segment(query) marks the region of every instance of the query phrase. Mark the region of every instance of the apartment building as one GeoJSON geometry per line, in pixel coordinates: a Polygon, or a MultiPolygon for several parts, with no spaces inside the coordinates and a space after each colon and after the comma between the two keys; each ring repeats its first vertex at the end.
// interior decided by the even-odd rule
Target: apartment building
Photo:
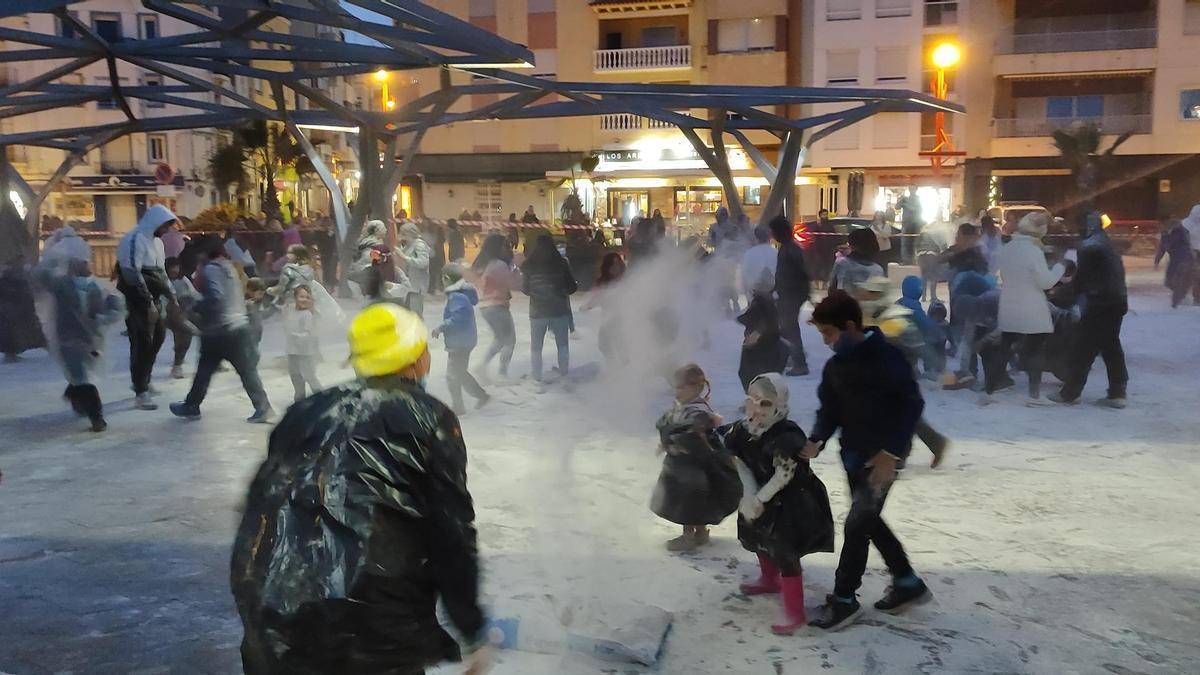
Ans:
{"type": "MultiPolygon", "coordinates": [[[[553,217],[573,184],[578,187],[587,211],[599,219],[625,225],[639,214],[658,211],[681,227],[710,222],[723,197],[719,184],[676,128],[635,115],[622,114],[568,119],[472,122],[429,131],[408,182],[418,191],[417,210],[431,217],[454,217],[464,211],[501,220],[532,205],[541,217],[553,217]],[[571,173],[581,158],[594,154],[602,159],[592,176],[571,173]]],[[[800,83],[801,2],[791,0],[442,0],[429,3],[512,41],[528,45],[535,55],[536,67],[527,73],[563,81],[783,85],[800,83]]],[[[728,156],[748,212],[753,216],[765,195],[765,182],[735,145],[728,156]]],[[[413,97],[438,86],[435,75],[417,72],[398,76],[410,79],[413,97]]],[[[750,138],[770,158],[778,152],[778,139],[764,133],[750,138]]],[[[455,73],[455,84],[471,82],[471,75],[455,73]]],[[[472,106],[489,104],[487,96],[476,96],[472,106]]]]}
{"type": "MultiPolygon", "coordinates": [[[[58,217],[85,230],[117,233],[130,229],[147,207],[160,202],[187,215],[214,203],[215,197],[206,175],[206,161],[216,143],[216,132],[200,130],[126,135],[90,153],[85,162],[73,169],[46,201],[41,213],[58,217]],[[157,165],[166,164],[176,171],[173,184],[160,187],[153,174],[157,165]]],[[[107,41],[148,39],[185,32],[192,28],[174,18],[150,12],[135,0],[99,0],[72,5],[70,14],[107,41]]],[[[5,133],[117,123],[126,119],[114,98],[7,119],[0,122],[5,133]]],[[[7,149],[15,168],[36,188],[53,174],[65,156],[63,150],[16,146],[7,149]]],[[[76,28],[48,14],[33,14],[10,19],[12,27],[74,38],[76,28]]],[[[58,85],[109,85],[107,64],[102,60],[57,80],[58,85]]],[[[12,62],[0,69],[0,81],[20,82],[38,75],[58,63],[34,62],[12,62]]],[[[162,85],[162,75],[118,61],[117,75],[124,85],[162,85]]],[[[136,114],[149,117],[185,114],[191,111],[171,104],[132,100],[136,114]]],[[[26,46],[8,42],[2,49],[18,49],[26,46]]]]}
{"type": "MultiPolygon", "coordinates": [[[[964,43],[965,0],[810,0],[805,3],[805,83],[812,86],[915,90],[931,93],[933,75],[930,54],[942,42],[964,43]]],[[[917,186],[926,218],[944,217],[961,202],[962,167],[945,167],[939,172],[918,152],[933,149],[936,142],[934,114],[882,113],[836,133],[816,144],[809,158],[810,172],[818,172],[812,188],[802,188],[802,206],[814,204],[838,213],[857,212],[867,215],[892,205],[911,186],[917,186]]],[[[948,72],[949,100],[967,104],[969,114],[977,114],[975,103],[960,96],[958,72],[948,72]]],[[[944,123],[961,150],[963,133],[961,116],[947,115],[944,123]]],[[[814,113],[828,112],[828,106],[815,106],[814,113]]],[[[975,56],[964,46],[971,59],[975,56]]]]}
{"type": "Polygon", "coordinates": [[[999,0],[995,2],[971,2],[971,30],[979,35],[968,48],[979,52],[964,62],[965,99],[976,112],[968,115],[966,185],[969,201],[981,203],[989,192],[1007,200],[1036,200],[1058,211],[1069,212],[1078,200],[1072,193],[1072,180],[1051,139],[1052,130],[1084,121],[1099,125],[1105,147],[1121,134],[1133,134],[1117,151],[1118,159],[1103,169],[1096,204],[1117,220],[1147,220],[1183,215],[1200,197],[1200,44],[1200,0],[999,0]]]}

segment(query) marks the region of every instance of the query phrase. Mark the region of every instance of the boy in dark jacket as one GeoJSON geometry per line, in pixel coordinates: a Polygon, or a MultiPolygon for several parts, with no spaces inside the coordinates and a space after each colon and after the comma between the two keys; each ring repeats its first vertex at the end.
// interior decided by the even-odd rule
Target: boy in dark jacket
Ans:
{"type": "Polygon", "coordinates": [[[802,457],[815,459],[829,439],[840,430],[841,459],[848,478],[852,504],[846,518],[843,548],[835,578],[835,589],[810,625],[831,631],[842,627],[858,616],[862,609],[856,597],[866,566],[869,543],[875,543],[893,577],[893,585],[875,607],[881,611],[896,612],[929,598],[928,588],[914,572],[901,544],[880,516],[899,463],[906,458],[924,404],[911,368],[901,351],[892,345],[876,330],[863,331],[862,310],[854,299],[841,292],[832,293],[815,308],[812,320],[835,355],[826,363],[818,391],[820,407],[802,457]]]}
{"type": "Polygon", "coordinates": [[[785,373],[789,376],[804,376],[810,374],[800,332],[799,316],[802,306],[809,300],[811,283],[805,263],[803,250],[795,240],[791,222],[783,216],[778,216],[770,222],[771,235],[779,244],[778,256],[775,274],[775,290],[779,299],[778,306],[780,331],[790,350],[790,368],[785,373]]]}
{"type": "Polygon", "coordinates": [[[461,390],[465,387],[478,402],[476,407],[483,407],[491,398],[468,371],[471,351],[477,346],[478,338],[474,307],[478,302],[478,295],[475,288],[463,278],[463,266],[458,263],[448,263],[443,272],[447,299],[443,315],[443,322],[432,331],[433,338],[444,337],[448,357],[447,380],[455,414],[463,414],[464,408],[461,390]]]}

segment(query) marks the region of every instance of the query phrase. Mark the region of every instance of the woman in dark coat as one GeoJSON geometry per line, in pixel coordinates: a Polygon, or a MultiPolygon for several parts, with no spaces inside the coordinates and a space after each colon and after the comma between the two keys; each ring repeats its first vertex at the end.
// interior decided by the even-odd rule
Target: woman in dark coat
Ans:
{"type": "Polygon", "coordinates": [[[736,319],[744,326],[744,338],[738,372],[744,391],[754,378],[765,373],[782,373],[786,363],[788,352],[782,340],[779,325],[778,311],[771,295],[769,284],[754,288],[748,309],[736,319]]]}
{"type": "Polygon", "coordinates": [[[36,312],[33,292],[31,283],[21,258],[17,258],[6,267],[0,270],[0,352],[5,363],[17,362],[22,352],[47,346],[36,312]]]}
{"type": "Polygon", "coordinates": [[[675,403],[672,408],[659,419],[656,425],[660,436],[660,450],[665,453],[662,470],[651,499],[651,510],[660,517],[683,526],[682,535],[666,543],[668,551],[691,551],[709,542],[708,526],[718,524],[737,508],[742,488],[732,457],[712,434],[713,429],[720,424],[721,418],[710,407],[707,397],[710,386],[703,370],[697,364],[687,364],[674,372],[675,403]]]}
{"type": "Polygon", "coordinates": [[[1164,285],[1172,291],[1172,308],[1177,308],[1192,288],[1195,271],[1196,260],[1192,252],[1193,247],[1190,238],[1190,233],[1179,220],[1166,224],[1161,236],[1160,245],[1154,261],[1156,269],[1164,256],[1170,256],[1165,275],[1164,285]]]}
{"type": "Polygon", "coordinates": [[[739,590],[748,595],[782,592],[785,617],[784,622],[770,627],[775,634],[790,635],[806,624],[804,604],[801,558],[808,553],[833,551],[833,521],[827,493],[823,484],[800,455],[807,441],[804,431],[789,418],[787,383],[779,373],[770,373],[755,378],[748,387],[746,418],[716,431],[734,457],[734,462],[742,482],[743,494],[739,507],[738,538],[746,550],[757,554],[761,573],[759,579],[741,585],[739,590]]]}

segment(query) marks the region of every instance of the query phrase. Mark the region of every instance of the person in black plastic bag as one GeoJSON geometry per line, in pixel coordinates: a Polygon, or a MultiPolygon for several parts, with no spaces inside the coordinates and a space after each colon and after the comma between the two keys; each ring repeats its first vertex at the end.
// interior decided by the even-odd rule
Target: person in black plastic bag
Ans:
{"type": "Polygon", "coordinates": [[[271,435],[268,457],[253,480],[232,554],[231,586],[245,629],[242,651],[245,673],[300,674],[335,673],[413,675],[438,662],[460,660],[460,647],[439,623],[435,611],[438,598],[469,649],[468,673],[484,673],[490,649],[479,649],[483,617],[477,598],[478,567],[473,505],[466,484],[466,451],[457,418],[449,408],[425,392],[423,382],[430,369],[427,329],[415,314],[388,302],[368,306],[353,320],[349,333],[352,363],[359,380],[323,391],[293,406],[271,435]]]}

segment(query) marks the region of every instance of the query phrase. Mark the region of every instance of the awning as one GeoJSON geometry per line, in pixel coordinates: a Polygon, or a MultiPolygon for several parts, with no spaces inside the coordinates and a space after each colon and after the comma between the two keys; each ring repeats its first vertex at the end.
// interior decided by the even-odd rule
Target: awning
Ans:
{"type": "Polygon", "coordinates": [[[521,182],[545,179],[548,172],[568,171],[583,159],[583,152],[544,152],[540,153],[421,154],[414,156],[412,168],[406,173],[423,176],[426,182],[465,182],[488,181],[521,182]]]}
{"type": "Polygon", "coordinates": [[[1001,79],[1021,81],[1038,80],[1065,80],[1119,78],[1145,76],[1153,73],[1152,69],[1129,69],[1127,70],[1095,71],[1086,71],[1051,73],[1032,73],[1010,74],[1000,75],[1001,79]]]}

